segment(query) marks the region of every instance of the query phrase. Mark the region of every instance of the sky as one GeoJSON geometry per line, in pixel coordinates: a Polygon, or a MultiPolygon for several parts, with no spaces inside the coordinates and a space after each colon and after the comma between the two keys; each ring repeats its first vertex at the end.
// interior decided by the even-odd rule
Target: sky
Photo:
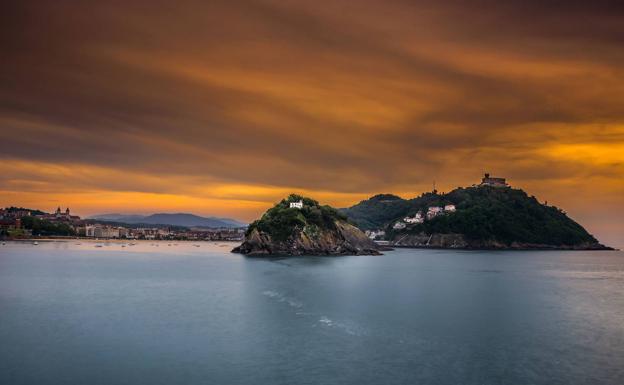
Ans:
{"type": "Polygon", "coordinates": [[[561,208],[604,242],[624,246],[624,3],[616,1],[275,1],[115,1],[98,2],[21,0],[4,4],[0,19],[0,163],[0,206],[18,205],[50,211],[61,205],[80,215],[114,212],[132,213],[181,212],[231,217],[249,222],[288,193],[299,192],[336,207],[346,207],[377,193],[393,193],[409,199],[431,189],[434,179],[440,192],[479,182],[484,172],[507,178],[512,185],[561,208]]]}

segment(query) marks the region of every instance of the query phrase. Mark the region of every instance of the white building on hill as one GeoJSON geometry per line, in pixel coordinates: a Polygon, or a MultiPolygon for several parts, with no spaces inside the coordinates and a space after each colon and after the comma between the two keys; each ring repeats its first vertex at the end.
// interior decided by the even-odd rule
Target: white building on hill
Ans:
{"type": "Polygon", "coordinates": [[[393,226],[393,229],[398,230],[398,229],[402,229],[406,228],[406,224],[402,222],[398,221],[400,222],[396,222],[393,226]]]}
{"type": "Polygon", "coordinates": [[[288,207],[293,208],[301,209],[303,208],[303,204],[302,200],[297,201],[299,202],[290,202],[290,206],[288,207]]]}
{"type": "Polygon", "coordinates": [[[402,220],[407,223],[414,224],[418,223],[422,223],[424,222],[424,218],[421,212],[417,212],[414,217],[406,217],[402,220]]]}
{"type": "Polygon", "coordinates": [[[385,231],[381,230],[368,230],[364,233],[371,239],[374,240],[378,238],[383,238],[385,235],[385,231]]]}
{"type": "Polygon", "coordinates": [[[428,207],[427,218],[427,219],[431,219],[435,217],[443,211],[443,208],[438,206],[430,206],[432,207],[428,207]]]}

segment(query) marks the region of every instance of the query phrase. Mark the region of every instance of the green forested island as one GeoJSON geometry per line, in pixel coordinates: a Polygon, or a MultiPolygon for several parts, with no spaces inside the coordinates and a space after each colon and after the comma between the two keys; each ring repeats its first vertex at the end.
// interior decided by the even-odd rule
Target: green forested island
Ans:
{"type": "Polygon", "coordinates": [[[247,230],[244,242],[232,251],[239,253],[251,255],[335,255],[358,254],[379,254],[377,245],[371,240],[359,229],[352,224],[348,223],[346,216],[330,206],[321,205],[315,200],[295,194],[291,194],[266,212],[260,219],[253,222],[247,230]]]}
{"type": "Polygon", "coordinates": [[[608,249],[559,208],[542,203],[522,190],[509,187],[502,178],[490,178],[487,174],[482,184],[466,188],[458,188],[448,193],[428,192],[412,199],[404,199],[392,194],[376,195],[349,208],[337,210],[329,206],[322,206],[312,199],[293,194],[278,203],[249,226],[243,244],[232,251],[252,255],[317,255],[372,254],[379,253],[372,239],[398,247],[417,247],[486,249],[608,249]]]}
{"type": "Polygon", "coordinates": [[[529,196],[522,190],[504,186],[479,185],[467,188],[458,188],[446,194],[431,192],[425,193],[416,198],[406,200],[390,194],[377,195],[352,207],[341,210],[351,221],[364,230],[380,230],[382,234],[381,238],[396,246],[418,246],[472,248],[516,248],[521,249],[544,248],[573,249],[600,249],[605,248],[580,225],[566,215],[564,211],[556,207],[541,203],[533,196],[529,196]],[[438,208],[436,212],[430,212],[431,208],[438,208]]]}

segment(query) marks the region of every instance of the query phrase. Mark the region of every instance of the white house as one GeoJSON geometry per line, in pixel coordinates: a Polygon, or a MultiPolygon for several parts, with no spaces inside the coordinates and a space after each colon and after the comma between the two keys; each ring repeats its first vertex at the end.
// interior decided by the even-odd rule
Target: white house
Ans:
{"type": "Polygon", "coordinates": [[[424,221],[424,219],[421,212],[417,212],[414,217],[406,217],[402,220],[404,220],[404,222],[412,224],[419,223],[423,223],[424,221]]]}
{"type": "Polygon", "coordinates": [[[443,208],[438,206],[431,206],[433,207],[428,207],[427,218],[428,219],[432,219],[443,211],[443,208]]]}
{"type": "Polygon", "coordinates": [[[447,212],[455,212],[456,210],[456,209],[455,205],[449,204],[450,205],[445,205],[444,207],[444,211],[447,212]]]}
{"type": "Polygon", "coordinates": [[[402,229],[406,228],[406,224],[402,222],[397,222],[393,225],[393,229],[402,229]]]}
{"type": "Polygon", "coordinates": [[[378,238],[383,238],[381,237],[385,236],[385,231],[381,230],[367,230],[365,233],[370,239],[374,240],[378,238]]]}
{"type": "Polygon", "coordinates": [[[299,202],[290,202],[290,208],[294,208],[301,209],[303,208],[303,204],[302,200],[297,201],[299,202]]]}

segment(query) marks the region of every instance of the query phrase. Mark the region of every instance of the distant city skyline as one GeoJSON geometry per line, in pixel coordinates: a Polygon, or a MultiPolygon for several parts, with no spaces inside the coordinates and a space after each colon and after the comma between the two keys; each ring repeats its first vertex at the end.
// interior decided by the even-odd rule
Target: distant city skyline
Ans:
{"type": "Polygon", "coordinates": [[[440,192],[477,183],[485,172],[504,178],[513,186],[561,208],[606,244],[624,245],[624,54],[621,48],[624,35],[624,8],[612,2],[568,2],[564,4],[523,1],[438,2],[434,1],[280,2],[271,0],[190,2],[139,1],[123,2],[25,1],[6,3],[0,16],[4,56],[0,63],[0,206],[16,205],[50,211],[61,205],[82,216],[106,213],[136,213],[181,212],[251,221],[289,193],[300,193],[336,207],[347,207],[378,193],[391,193],[410,198],[432,189],[433,180],[440,192]]]}

